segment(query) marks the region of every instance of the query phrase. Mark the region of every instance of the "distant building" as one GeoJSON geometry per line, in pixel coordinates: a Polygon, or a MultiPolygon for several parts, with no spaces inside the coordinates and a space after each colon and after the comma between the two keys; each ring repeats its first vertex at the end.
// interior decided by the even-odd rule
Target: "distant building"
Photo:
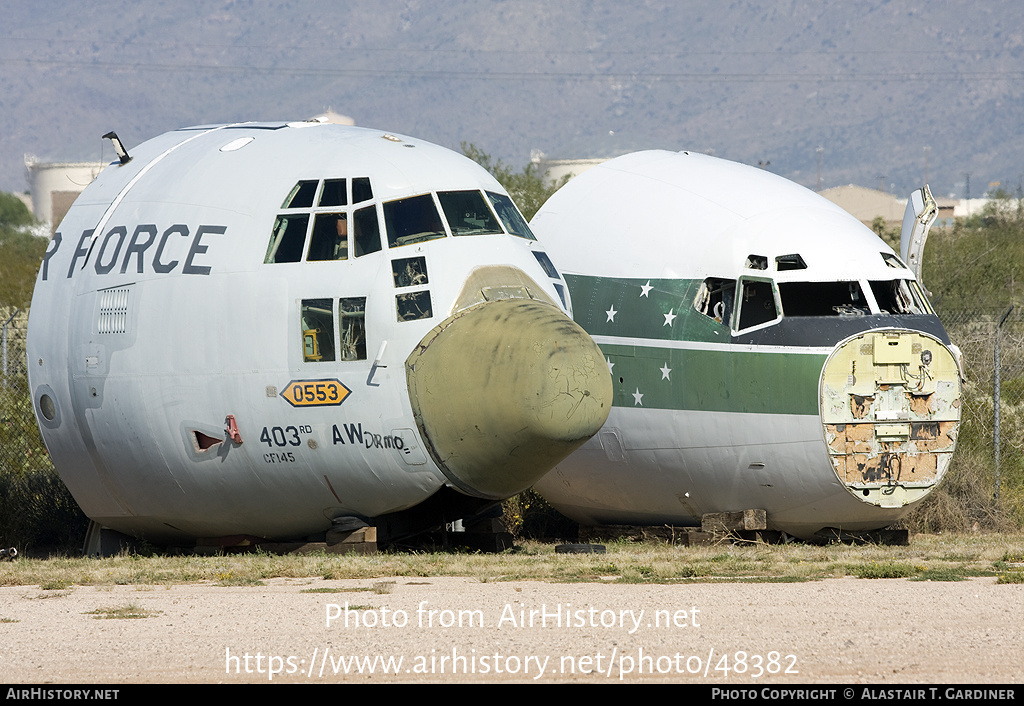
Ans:
{"type": "MultiPolygon", "coordinates": [[[[957,200],[949,199],[955,206],[954,216],[958,217],[965,218],[983,213],[987,205],[990,203],[991,199],[983,197],[982,198],[962,199],[957,200]]],[[[1005,213],[1009,210],[1015,211],[1017,204],[1017,199],[1010,199],[1003,205],[997,206],[997,208],[1005,213]]]]}
{"type": "Polygon", "coordinates": [[[531,160],[538,165],[539,172],[546,184],[554,184],[566,176],[577,176],[583,172],[608,160],[609,158],[550,159],[549,159],[542,156],[531,160]]]}
{"type": "Polygon", "coordinates": [[[936,221],[932,224],[936,227],[943,227],[953,225],[954,219],[957,215],[955,211],[958,201],[954,198],[934,196],[938,210],[936,221]]]}
{"type": "Polygon", "coordinates": [[[876,218],[882,217],[888,227],[897,227],[901,225],[906,208],[907,198],[901,199],[886,192],[851,184],[845,186],[835,187],[823,190],[819,194],[842,208],[866,225],[870,227],[876,218]]]}
{"type": "MultiPolygon", "coordinates": [[[[870,228],[877,217],[882,217],[888,229],[901,227],[909,198],[899,198],[889,193],[852,184],[823,190],[819,194],[842,208],[866,225],[870,228]]],[[[933,196],[937,204],[938,212],[934,226],[939,227],[953,224],[954,217],[962,214],[953,210],[960,204],[956,199],[933,196]]]]}
{"type": "Polygon", "coordinates": [[[629,132],[609,131],[605,134],[596,134],[583,136],[564,146],[558,150],[557,154],[562,156],[548,155],[538,149],[531,150],[531,162],[537,165],[539,173],[546,183],[551,184],[568,175],[576,176],[589,169],[613,158],[637,151],[653,149],[679,149],[649,136],[633,134],[629,132]],[[577,155],[588,155],[583,158],[577,155]]]}
{"type": "Polygon", "coordinates": [[[31,195],[31,208],[36,219],[49,226],[49,231],[52,235],[78,195],[96,178],[102,169],[107,166],[107,162],[43,162],[28,154],[25,159],[31,195]]]}

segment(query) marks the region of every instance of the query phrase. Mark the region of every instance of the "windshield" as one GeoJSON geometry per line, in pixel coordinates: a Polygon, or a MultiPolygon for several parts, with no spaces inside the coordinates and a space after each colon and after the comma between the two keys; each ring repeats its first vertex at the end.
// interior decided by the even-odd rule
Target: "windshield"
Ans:
{"type": "Polygon", "coordinates": [[[506,229],[511,234],[532,240],[537,240],[526,222],[510,198],[506,195],[493,192],[486,193],[506,229]]]}
{"type": "Polygon", "coordinates": [[[783,282],[778,285],[784,315],[788,317],[831,316],[856,316],[870,313],[869,307],[863,294],[859,283],[855,281],[831,282],[783,282]]]}
{"type": "Polygon", "coordinates": [[[438,238],[446,237],[446,233],[431,194],[422,195],[388,202],[383,204],[388,242],[389,247],[396,247],[438,238]]]}
{"type": "Polygon", "coordinates": [[[452,191],[437,193],[443,211],[454,236],[486,234],[499,234],[503,232],[495,216],[479,191],[452,191]]]}

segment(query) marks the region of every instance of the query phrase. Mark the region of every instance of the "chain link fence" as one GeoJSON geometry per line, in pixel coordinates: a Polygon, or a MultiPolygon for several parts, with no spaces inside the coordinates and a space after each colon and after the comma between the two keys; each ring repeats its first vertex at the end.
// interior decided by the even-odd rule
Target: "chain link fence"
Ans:
{"type": "Polygon", "coordinates": [[[946,511],[956,511],[950,504],[959,502],[960,522],[934,517],[930,528],[965,529],[976,526],[991,528],[1019,527],[1024,519],[1024,309],[1007,307],[1000,310],[953,311],[939,313],[951,340],[961,351],[964,371],[960,434],[953,462],[936,504],[947,504],[946,511]],[[970,527],[960,526],[966,521],[970,527]]]}
{"type": "MultiPolygon", "coordinates": [[[[1024,522],[1024,308],[1003,310],[939,312],[953,343],[961,349],[965,374],[961,430],[953,463],[941,487],[908,519],[911,527],[921,531],[1019,528],[1024,522]],[[995,387],[997,349],[1001,384],[995,387]]],[[[75,551],[80,547],[87,522],[55,473],[36,425],[27,377],[26,342],[27,312],[0,307],[2,371],[0,375],[0,546],[75,551]]]]}
{"type": "Polygon", "coordinates": [[[21,473],[31,470],[53,470],[45,451],[35,423],[28,386],[25,346],[27,323],[27,312],[11,308],[0,308],[0,322],[3,326],[0,336],[0,360],[2,364],[0,371],[0,452],[0,464],[5,474],[21,473]]]}
{"type": "Polygon", "coordinates": [[[75,552],[81,549],[87,521],[68,491],[55,473],[36,424],[28,382],[25,348],[28,312],[0,306],[0,454],[0,548],[15,547],[23,554],[45,554],[51,552],[75,552]]]}

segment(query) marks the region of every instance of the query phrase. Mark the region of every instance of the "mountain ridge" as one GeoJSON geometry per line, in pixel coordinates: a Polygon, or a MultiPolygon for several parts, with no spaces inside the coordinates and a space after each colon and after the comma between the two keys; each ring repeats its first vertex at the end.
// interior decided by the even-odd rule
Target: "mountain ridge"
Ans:
{"type": "Polygon", "coordinates": [[[330,2],[215,0],[210,2],[110,1],[97,5],[44,1],[7,7],[0,51],[0,111],[6,128],[0,138],[0,190],[27,189],[23,160],[26,152],[50,161],[113,160],[113,153],[99,136],[115,129],[128,146],[187,124],[307,118],[330,107],[363,125],[409,134],[455,149],[465,140],[510,164],[526,164],[533,149],[554,157],[588,157],[609,134],[640,146],[699,151],[767,168],[815,189],[820,148],[822,187],[855,182],[905,195],[928,177],[936,194],[964,196],[968,177],[975,197],[996,180],[1012,191],[1023,177],[1024,151],[1017,117],[1024,106],[1024,8],[1006,0],[981,4],[908,0],[871,3],[769,2],[538,2],[533,0],[330,2]]]}

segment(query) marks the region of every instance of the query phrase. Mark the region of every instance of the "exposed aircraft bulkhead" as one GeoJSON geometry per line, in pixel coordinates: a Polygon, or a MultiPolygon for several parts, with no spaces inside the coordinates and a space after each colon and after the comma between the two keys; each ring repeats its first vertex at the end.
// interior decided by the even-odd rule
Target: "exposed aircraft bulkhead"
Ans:
{"type": "Polygon", "coordinates": [[[647,151],[612,159],[573,179],[548,200],[531,223],[570,286],[574,317],[600,345],[613,378],[613,408],[603,429],[535,486],[553,506],[582,523],[699,525],[703,514],[764,509],[769,528],[809,538],[824,530],[860,531],[881,528],[901,518],[936,487],[950,466],[960,423],[961,378],[948,336],[913,273],[882,240],[846,212],[813,192],[765,171],[699,154],[647,151]]]}
{"type": "Polygon", "coordinates": [[[928,333],[896,329],[876,329],[857,335],[837,345],[824,364],[821,382],[821,416],[830,460],[839,479],[859,500],[881,507],[902,508],[924,497],[935,487],[948,468],[952,458],[960,422],[959,366],[948,348],[928,333]]]}
{"type": "Polygon", "coordinates": [[[30,313],[28,351],[36,416],[56,469],[87,515],[100,524],[156,542],[235,536],[293,539],[321,533],[349,517],[408,530],[458,518],[526,488],[599,429],[611,406],[611,382],[594,341],[568,317],[565,283],[504,190],[486,171],[460,155],[417,139],[347,126],[308,122],[203,126],[171,132],[132,148],[131,157],[110,165],[74,203],[44,256],[30,313]]]}

